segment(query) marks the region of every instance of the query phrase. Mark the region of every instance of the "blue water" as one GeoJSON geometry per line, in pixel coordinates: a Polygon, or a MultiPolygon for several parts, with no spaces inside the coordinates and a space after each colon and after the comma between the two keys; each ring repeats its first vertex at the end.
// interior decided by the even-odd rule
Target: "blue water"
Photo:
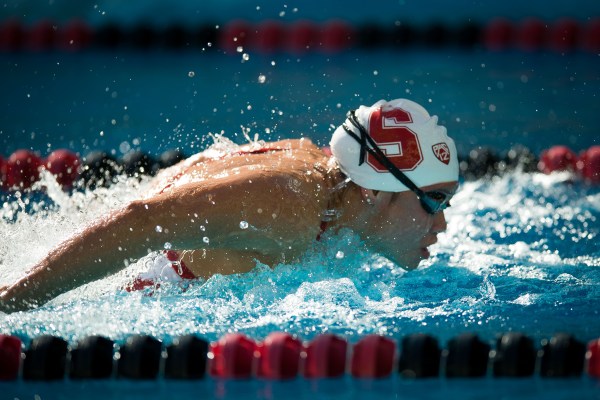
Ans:
{"type": "Polygon", "coordinates": [[[234,55],[156,52],[121,52],[70,54],[59,53],[9,55],[0,53],[0,76],[6,76],[1,97],[0,148],[6,156],[18,148],[31,148],[44,154],[56,148],[67,147],[82,153],[100,148],[120,155],[136,147],[154,154],[169,148],[180,147],[190,155],[209,145],[206,134],[223,132],[238,143],[243,142],[242,128],[265,139],[306,136],[321,144],[326,144],[334,127],[343,120],[347,111],[361,104],[372,104],[380,99],[407,97],[425,105],[448,128],[463,155],[476,146],[490,146],[501,152],[516,144],[528,145],[536,154],[554,143],[567,144],[577,151],[598,143],[597,124],[600,58],[591,54],[579,53],[563,55],[551,53],[531,54],[519,52],[498,53],[449,51],[404,51],[353,52],[332,56],[313,54],[298,58],[283,54],[268,56],[252,53],[241,53],[234,55]]]}
{"type": "Polygon", "coordinates": [[[208,21],[217,22],[239,19],[244,19],[252,21],[274,19],[286,22],[301,19],[321,21],[337,18],[356,23],[371,21],[382,23],[392,23],[397,20],[421,23],[441,20],[452,23],[473,19],[484,21],[500,16],[517,20],[531,16],[552,20],[566,16],[582,20],[599,15],[600,7],[594,0],[554,0],[551,4],[543,0],[533,0],[526,2],[495,2],[476,0],[457,0],[450,2],[443,0],[430,0],[426,4],[412,0],[399,0],[378,3],[376,8],[360,0],[347,0],[341,3],[337,0],[275,2],[267,0],[204,0],[200,2],[193,2],[186,0],[154,0],[142,2],[117,2],[113,0],[82,0],[75,2],[64,0],[55,0],[41,3],[34,0],[12,0],[0,7],[0,18],[19,16],[24,22],[34,22],[45,17],[60,22],[69,21],[76,18],[96,24],[112,21],[126,25],[146,21],[161,25],[177,22],[191,24],[208,21]]]}
{"type": "MultiPolygon", "coordinates": [[[[452,337],[462,332],[474,332],[493,345],[496,334],[509,331],[525,332],[537,342],[558,332],[570,332],[583,342],[599,337],[600,259],[599,245],[600,189],[569,181],[572,176],[513,173],[491,181],[463,182],[454,204],[447,212],[449,228],[434,249],[432,258],[410,274],[361,247],[360,238],[348,231],[326,237],[298,263],[279,265],[272,270],[259,264],[251,274],[213,277],[207,281],[190,282],[186,287],[164,285],[152,293],[127,293],[119,288],[144,267],[141,262],[116,275],[75,290],[36,310],[0,317],[0,332],[14,334],[25,340],[46,333],[60,336],[72,343],[91,334],[105,335],[119,342],[134,333],[151,334],[168,344],[173,337],[193,332],[213,342],[227,332],[242,332],[260,341],[272,331],[288,331],[308,340],[323,332],[337,333],[353,343],[367,333],[378,333],[398,340],[412,332],[426,332],[438,337],[442,346],[452,337]]],[[[10,398],[96,398],[100,399],[185,398],[271,398],[293,394],[297,398],[387,398],[391,396],[410,399],[446,397],[452,399],[506,398],[587,399],[598,398],[600,383],[588,378],[560,380],[529,379],[435,380],[414,383],[395,376],[378,382],[343,380],[309,382],[302,379],[284,383],[260,381],[238,382],[207,381],[190,383],[160,381],[140,383],[121,381],[106,382],[28,383],[0,384],[10,398]]],[[[54,208],[27,213],[5,203],[2,214],[1,234],[14,240],[10,246],[3,244],[2,278],[15,275],[89,220],[144,191],[144,185],[128,179],[109,189],[69,197],[54,189],[48,176],[50,188],[45,203],[54,202],[54,208]],[[15,222],[7,222],[8,213],[15,222]]],[[[31,211],[42,205],[39,201],[27,204],[31,211]]]]}
{"type": "MultiPolygon", "coordinates": [[[[499,332],[523,331],[538,341],[559,331],[571,332],[586,342],[600,334],[600,320],[597,306],[600,295],[600,247],[599,242],[600,188],[577,183],[562,182],[567,176],[515,173],[490,181],[465,182],[447,214],[449,228],[434,249],[433,256],[417,270],[409,273],[362,246],[361,239],[349,230],[327,235],[297,263],[277,265],[272,269],[260,264],[249,274],[226,276],[217,275],[206,281],[191,281],[184,286],[168,285],[142,293],[129,293],[119,289],[143,269],[149,256],[116,275],[71,292],[36,310],[0,317],[0,330],[26,338],[49,332],[73,341],[92,334],[102,334],[119,341],[133,333],[149,334],[169,341],[173,336],[196,332],[211,341],[228,332],[243,332],[259,340],[274,330],[293,332],[308,340],[318,333],[330,332],[342,335],[353,341],[370,332],[398,338],[412,332],[430,332],[443,342],[464,331],[474,331],[491,342],[499,332]]],[[[1,230],[4,237],[12,237],[17,243],[3,245],[2,282],[6,282],[90,220],[142,193],[145,185],[125,180],[115,188],[69,197],[58,191],[42,201],[29,204],[30,213],[19,211],[17,201],[3,205],[1,230]],[[62,232],[52,234],[60,226],[62,232]]]]}
{"type": "MultiPolygon", "coordinates": [[[[447,214],[448,230],[433,249],[432,258],[410,273],[364,248],[359,238],[349,231],[327,236],[298,262],[268,267],[259,264],[252,273],[191,282],[184,287],[164,285],[153,293],[128,293],[119,289],[144,267],[144,259],[115,275],[72,291],[33,311],[0,316],[0,331],[28,339],[48,332],[73,342],[96,333],[120,341],[135,333],[151,334],[167,343],[175,336],[193,332],[211,341],[228,332],[242,332],[258,340],[275,330],[291,331],[307,341],[322,332],[336,333],[354,342],[367,333],[378,333],[397,339],[415,331],[434,334],[442,344],[459,333],[473,331],[492,343],[497,333],[521,330],[538,342],[560,331],[568,331],[584,342],[600,336],[600,259],[600,188],[588,186],[569,175],[524,174],[517,171],[495,179],[464,182],[447,214]]],[[[463,153],[477,146],[491,146],[499,152],[522,143],[537,153],[553,144],[567,144],[578,151],[598,143],[597,126],[599,80],[598,58],[590,55],[459,53],[398,53],[378,52],[296,58],[218,55],[130,54],[87,54],[0,55],[0,75],[11,78],[3,80],[0,140],[5,156],[19,148],[32,148],[43,153],[64,146],[82,153],[99,147],[119,155],[135,147],[155,154],[178,145],[190,155],[212,144],[206,133],[221,133],[242,144],[244,130],[266,139],[307,136],[324,145],[348,109],[384,98],[409,97],[425,104],[448,128],[463,153]]],[[[413,382],[394,378],[378,382],[338,380],[332,382],[272,384],[266,382],[173,384],[162,382],[138,384],[120,383],[1,384],[14,397],[64,398],[93,393],[99,398],[144,398],[150,394],[165,398],[174,392],[185,398],[200,395],[235,398],[250,392],[261,399],[292,392],[301,397],[350,398],[368,396],[418,398],[482,398],[492,393],[505,398],[598,398],[598,383],[587,379],[553,382],[534,379],[519,381],[441,381],[413,382]]],[[[49,176],[43,177],[44,195],[4,195],[0,216],[0,285],[14,280],[50,250],[91,221],[144,194],[150,183],[124,178],[112,188],[68,195],[58,189],[49,176]]]]}
{"type": "Polygon", "coordinates": [[[248,398],[265,399],[290,398],[299,399],[384,399],[395,398],[405,400],[438,399],[442,398],[471,400],[484,399],[587,399],[598,399],[599,382],[586,379],[564,380],[531,379],[435,380],[430,379],[417,381],[393,377],[377,381],[364,380],[339,379],[316,381],[295,380],[287,382],[249,381],[227,382],[210,380],[197,382],[143,382],[117,381],[50,383],[23,383],[9,386],[0,382],[0,390],[6,388],[7,399],[33,399],[36,395],[48,400],[77,398],[95,400],[115,399],[140,400],[151,398],[168,399],[244,399],[248,398]]]}

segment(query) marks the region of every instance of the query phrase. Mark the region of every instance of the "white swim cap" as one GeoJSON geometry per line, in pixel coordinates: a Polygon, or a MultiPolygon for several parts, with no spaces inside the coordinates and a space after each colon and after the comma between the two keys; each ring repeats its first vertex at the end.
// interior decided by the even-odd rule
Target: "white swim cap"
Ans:
{"type": "Polygon", "coordinates": [[[437,124],[438,116],[431,117],[423,107],[412,101],[405,99],[397,99],[390,101],[381,100],[370,107],[361,106],[340,126],[335,131],[330,142],[331,152],[338,162],[341,169],[353,182],[367,189],[395,192],[411,190],[403,183],[369,151],[365,151],[365,146],[372,150],[374,142],[391,163],[404,174],[418,187],[458,180],[459,171],[457,153],[454,141],[447,134],[446,128],[437,124]],[[369,138],[362,137],[361,126],[369,138]]]}

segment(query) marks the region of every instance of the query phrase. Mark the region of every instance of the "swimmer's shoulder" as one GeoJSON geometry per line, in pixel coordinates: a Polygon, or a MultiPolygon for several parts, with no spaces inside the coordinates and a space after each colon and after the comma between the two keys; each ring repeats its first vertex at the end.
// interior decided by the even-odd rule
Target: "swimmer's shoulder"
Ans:
{"type": "Polygon", "coordinates": [[[301,150],[309,152],[315,152],[322,153],[322,149],[316,145],[314,143],[310,138],[303,138],[297,139],[285,139],[273,142],[267,143],[266,146],[268,148],[286,150],[284,149],[293,150],[301,150]]]}

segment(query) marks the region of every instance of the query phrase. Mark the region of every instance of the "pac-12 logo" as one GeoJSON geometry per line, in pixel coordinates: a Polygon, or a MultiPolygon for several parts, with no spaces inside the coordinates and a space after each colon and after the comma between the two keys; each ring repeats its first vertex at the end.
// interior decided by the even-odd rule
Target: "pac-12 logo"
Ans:
{"type": "Polygon", "coordinates": [[[438,160],[447,165],[449,164],[450,160],[450,151],[447,145],[448,144],[441,142],[443,143],[438,143],[433,145],[432,148],[434,154],[438,160]]]}

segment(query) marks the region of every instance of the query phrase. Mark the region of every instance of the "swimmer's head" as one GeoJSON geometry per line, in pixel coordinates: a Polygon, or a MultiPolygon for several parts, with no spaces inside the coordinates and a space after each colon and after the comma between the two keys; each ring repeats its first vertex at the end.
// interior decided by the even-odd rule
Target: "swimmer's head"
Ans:
{"type": "Polygon", "coordinates": [[[446,128],[437,124],[439,117],[430,115],[423,107],[412,101],[405,99],[387,101],[381,100],[369,107],[361,106],[356,110],[349,112],[346,121],[335,130],[330,143],[331,152],[338,162],[341,170],[356,184],[367,189],[391,192],[401,192],[440,183],[457,181],[459,172],[457,153],[454,141],[447,134],[446,128]]]}

